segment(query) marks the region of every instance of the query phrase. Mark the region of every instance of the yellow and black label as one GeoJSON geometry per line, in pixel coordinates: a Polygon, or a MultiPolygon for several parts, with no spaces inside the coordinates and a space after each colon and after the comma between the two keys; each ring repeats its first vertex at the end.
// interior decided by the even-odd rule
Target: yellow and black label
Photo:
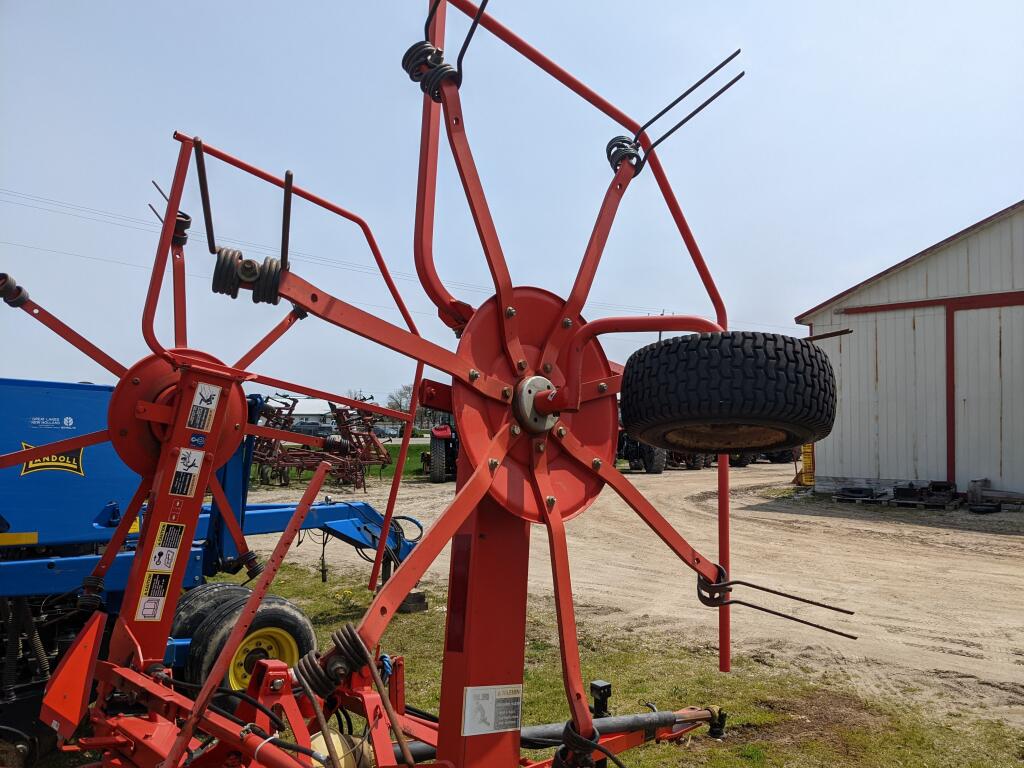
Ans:
{"type": "MultiPolygon", "coordinates": [[[[83,460],[84,448],[79,448],[74,450],[53,454],[29,461],[22,465],[20,476],[36,472],[51,470],[70,472],[84,477],[83,460]]],[[[21,445],[23,450],[37,447],[22,441],[21,445]]]]}
{"type": "Polygon", "coordinates": [[[136,621],[160,621],[163,613],[171,574],[148,571],[145,575],[141,594],[135,616],[136,621]]]}

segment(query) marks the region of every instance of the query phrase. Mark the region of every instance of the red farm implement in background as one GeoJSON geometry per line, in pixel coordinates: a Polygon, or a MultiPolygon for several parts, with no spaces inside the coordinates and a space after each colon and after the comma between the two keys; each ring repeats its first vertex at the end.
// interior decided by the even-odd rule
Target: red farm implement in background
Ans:
{"type": "MultiPolygon", "coordinates": [[[[422,39],[405,52],[402,68],[424,91],[414,249],[417,275],[440,317],[459,337],[454,351],[420,337],[365,220],[293,184],[292,175],[276,176],[177,132],[178,156],[141,323],[151,355],[127,368],[36,305],[8,274],[0,276],[0,297],[55,331],[117,377],[106,430],[1,456],[0,467],[110,440],[123,460],[143,478],[129,520],[147,503],[140,540],[122,610],[101,653],[106,614],[97,610],[55,673],[45,699],[43,717],[76,750],[94,750],[107,768],[378,766],[426,764],[456,768],[588,766],[605,759],[622,766],[618,753],[650,740],[676,741],[703,724],[720,735],[725,717],[715,706],[607,717],[605,686],[592,687],[593,711],[582,681],[565,529],[608,485],[695,575],[698,599],[719,612],[719,668],[730,669],[730,607],[740,604],[783,615],[731,597],[735,587],[764,588],[729,577],[729,452],[778,449],[823,437],[834,419],[834,380],[827,359],[812,343],[773,334],[728,331],[725,306],[655,152],[656,147],[740,78],[736,76],[654,141],[646,133],[652,124],[736,57],[732,55],[642,126],[540,53],[469,0],[433,2],[422,39]],[[191,540],[205,489],[220,497],[214,474],[246,434],[323,448],[324,441],[271,426],[245,425],[243,384],[255,383],[331,401],[409,425],[417,408],[424,364],[452,377],[426,387],[453,412],[460,443],[455,496],[408,558],[380,588],[360,623],[333,631],[330,648],[307,655],[292,669],[271,659],[256,662],[246,694],[232,710],[220,706],[224,671],[329,468],[321,464],[203,686],[185,688],[168,674],[163,655],[184,565],[172,554],[191,540]],[[480,26],[627,130],[607,144],[611,176],[569,297],[513,284],[471,151],[459,93],[468,43],[480,26]],[[646,167],[661,193],[717,316],[610,317],[587,322],[581,315],[621,198],[646,167]],[[255,373],[251,366],[296,322],[309,314],[416,360],[410,410],[399,412],[255,373]],[[293,306],[261,342],[230,365],[190,346],[186,332],[185,255],[189,218],[178,207],[193,162],[202,197],[207,244],[215,259],[213,291],[233,298],[246,291],[256,303],[293,306]],[[406,325],[393,325],[306,281],[289,266],[288,251],[291,206],[296,197],[359,225],[406,325]],[[624,430],[646,444],[670,450],[718,454],[718,552],[714,559],[694,549],[615,466],[619,396],[624,430]],[[451,555],[440,708],[434,715],[406,703],[404,662],[382,656],[381,637],[404,599],[449,542],[451,555]],[[549,545],[569,723],[524,727],[521,721],[529,546],[535,525],[545,528],[549,545]],[[432,252],[437,155],[443,124],[494,284],[495,295],[476,308],[454,297],[438,277],[432,252]],[[213,159],[283,190],[282,256],[259,263],[217,243],[205,164],[213,159]],[[648,331],[687,333],[638,350],[619,372],[603,353],[601,334],[648,331]],[[454,65],[445,62],[441,47],[448,4],[474,19],[454,65]],[[175,344],[163,347],[153,323],[170,261],[175,344]],[[336,714],[365,720],[364,736],[338,732],[328,723],[336,714]],[[554,750],[547,758],[525,759],[523,748],[554,750]]],[[[411,432],[405,429],[386,511],[385,529],[392,518],[411,432]]],[[[369,586],[376,589],[386,542],[381,542],[369,586]]]]}

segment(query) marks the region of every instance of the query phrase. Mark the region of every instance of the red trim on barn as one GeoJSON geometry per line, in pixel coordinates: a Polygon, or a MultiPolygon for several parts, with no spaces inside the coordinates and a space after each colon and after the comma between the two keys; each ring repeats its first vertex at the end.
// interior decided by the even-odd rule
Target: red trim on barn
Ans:
{"type": "Polygon", "coordinates": [[[799,324],[806,324],[803,320],[810,315],[883,277],[901,269],[943,247],[977,230],[986,226],[1024,206],[1024,199],[1007,207],[993,214],[892,266],[862,281],[795,317],[795,322],[799,324]]]}
{"type": "Polygon", "coordinates": [[[955,313],[960,311],[1024,305],[1024,290],[992,293],[870,305],[843,308],[840,314],[866,314],[897,311],[926,307],[943,307],[945,311],[945,356],[947,481],[955,483],[956,461],[955,441],[956,435],[955,400],[955,313]]]}

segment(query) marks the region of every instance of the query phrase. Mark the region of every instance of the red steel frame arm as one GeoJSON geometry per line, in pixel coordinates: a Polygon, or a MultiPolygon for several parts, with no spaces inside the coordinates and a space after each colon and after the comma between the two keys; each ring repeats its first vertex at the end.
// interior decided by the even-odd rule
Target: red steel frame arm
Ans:
{"type": "Polygon", "coordinates": [[[211,473],[208,485],[221,516],[224,523],[240,556],[248,553],[249,549],[245,537],[238,520],[215,473],[211,473]]]}
{"type": "Polygon", "coordinates": [[[235,363],[233,367],[240,369],[245,369],[254,362],[296,323],[306,315],[293,309],[270,331],[235,363]]]}
{"type": "Polygon", "coordinates": [[[369,591],[375,591],[377,584],[389,535],[392,520],[413,430],[415,415],[418,408],[419,391],[424,367],[422,362],[418,362],[416,369],[410,401],[409,414],[410,418],[399,450],[382,525],[380,538],[374,560],[368,585],[369,591]]]}
{"type": "Polygon", "coordinates": [[[110,438],[107,430],[101,430],[42,445],[0,455],[0,469],[2,469],[54,454],[87,447],[108,441],[110,438]]]}
{"type": "Polygon", "coordinates": [[[628,162],[623,162],[611,180],[601,206],[589,241],[580,265],[574,285],[563,310],[563,318],[554,325],[550,333],[541,357],[542,362],[555,366],[559,352],[567,337],[573,332],[572,327],[573,319],[582,312],[594,280],[619,205],[631,180],[634,176],[634,166],[628,162]]]}
{"type": "MultiPolygon", "coordinates": [[[[424,94],[422,114],[416,209],[413,244],[416,269],[425,292],[437,308],[440,319],[451,328],[460,329],[467,324],[474,311],[471,306],[454,298],[444,286],[436,270],[433,253],[433,234],[437,179],[437,163],[440,128],[439,123],[441,106],[424,94]]],[[[443,47],[446,3],[439,3],[431,23],[429,38],[438,48],[443,47]]]]}
{"type": "MultiPolygon", "coordinates": [[[[579,80],[488,14],[484,12],[479,24],[523,56],[630,132],[635,133],[640,129],[640,124],[579,80]]],[[[715,310],[717,322],[724,328],[728,328],[727,313],[723,301],[656,154],[651,154],[648,159],[659,187],[715,310]]],[[[478,6],[468,0],[447,0],[457,9],[471,18],[477,14],[478,6]]],[[[646,151],[652,143],[646,134],[641,134],[638,140],[646,151]]]]}
{"type": "MultiPolygon", "coordinates": [[[[118,378],[122,377],[128,369],[103,351],[32,300],[28,299],[19,307],[25,312],[75,347],[118,378]]],[[[8,279],[5,275],[0,275],[0,286],[8,279]]]]}
{"type": "Polygon", "coordinates": [[[401,602],[420,579],[426,570],[488,492],[493,480],[494,471],[490,467],[490,460],[494,458],[500,464],[517,438],[512,434],[510,424],[504,423],[486,450],[487,459],[477,466],[448,507],[427,531],[408,557],[383,586],[369,607],[358,628],[359,634],[368,648],[376,646],[401,602]]]}
{"type": "Polygon", "coordinates": [[[450,78],[442,83],[440,90],[448,138],[486,260],[491,274],[499,304],[503,344],[513,370],[525,371],[526,361],[518,336],[513,301],[513,292],[511,278],[468,141],[457,84],[450,78]]]}
{"type": "Polygon", "coordinates": [[[91,572],[91,576],[100,578],[104,577],[124,543],[131,528],[134,524],[140,511],[150,492],[151,477],[142,480],[125,510],[120,522],[110,540],[106,543],[103,554],[91,572]]]}
{"type": "MultiPolygon", "coordinates": [[[[155,317],[165,273],[168,254],[172,246],[172,241],[185,180],[192,151],[192,143],[183,144],[181,144],[166,207],[142,317],[142,334],[151,351],[169,361],[173,362],[167,351],[160,343],[156,336],[154,325],[155,317]]],[[[175,299],[176,325],[178,304],[176,295],[175,299]]],[[[184,290],[182,282],[182,300],[184,290]]]]}
{"type": "Polygon", "coordinates": [[[619,495],[685,564],[712,583],[718,583],[720,576],[717,566],[690,545],[685,539],[621,473],[610,464],[595,465],[594,458],[570,432],[560,438],[563,447],[576,461],[589,468],[616,491],[619,495]]]}
{"type": "Polygon", "coordinates": [[[537,499],[538,506],[542,511],[548,534],[564,687],[574,727],[579,734],[586,738],[593,738],[594,728],[587,695],[583,687],[578,638],[573,599],[568,549],[563,518],[557,504],[547,467],[546,436],[534,440],[532,455],[532,482],[537,499]]]}
{"type": "Polygon", "coordinates": [[[403,421],[409,421],[409,415],[402,411],[393,410],[376,404],[363,401],[359,401],[329,392],[297,384],[261,374],[249,374],[249,380],[297,393],[366,411],[387,417],[403,421]]]}
{"type": "Polygon", "coordinates": [[[566,385],[548,396],[535,399],[535,406],[540,413],[555,413],[563,410],[573,411],[579,408],[581,398],[580,375],[582,364],[582,353],[586,344],[596,336],[607,333],[657,331],[687,331],[714,332],[723,330],[718,324],[705,318],[687,315],[668,315],[644,317],[613,317],[599,319],[585,324],[576,334],[571,342],[566,370],[566,385]]]}
{"type": "Polygon", "coordinates": [[[463,381],[483,394],[497,400],[502,400],[502,388],[508,385],[493,377],[485,376],[473,371],[465,360],[449,350],[408,331],[402,329],[322,291],[293,273],[289,272],[281,275],[279,292],[281,296],[320,318],[433,367],[442,370],[463,381]]]}

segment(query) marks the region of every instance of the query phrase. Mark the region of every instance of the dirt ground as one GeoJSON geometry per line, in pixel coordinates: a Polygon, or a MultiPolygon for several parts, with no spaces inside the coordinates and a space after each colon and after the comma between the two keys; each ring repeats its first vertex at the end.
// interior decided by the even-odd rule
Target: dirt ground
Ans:
{"type": "MultiPolygon", "coordinates": [[[[746,590],[744,598],[859,635],[854,642],[740,607],[733,609],[734,649],[765,664],[794,663],[809,673],[846,679],[871,698],[914,701],[945,712],[962,711],[1024,727],[1024,514],[1014,513],[980,516],[967,512],[907,511],[778,497],[794,473],[790,465],[757,464],[733,471],[733,576],[845,607],[857,613],[851,618],[746,590]]],[[[607,488],[591,509],[567,525],[577,614],[594,630],[603,624],[635,633],[648,628],[676,633],[682,645],[715,646],[717,633],[716,611],[702,607],[695,598],[695,578],[607,488]]],[[[668,471],[663,475],[630,474],[631,479],[692,544],[710,556],[715,556],[715,471],[668,471]]],[[[454,495],[454,483],[405,482],[400,498],[400,512],[430,523],[454,495]]],[[[536,528],[532,543],[530,587],[533,600],[550,601],[551,583],[546,536],[536,528]]],[[[326,550],[332,568],[366,568],[350,548],[335,541],[326,550]]],[[[320,547],[309,542],[288,554],[292,562],[318,563],[320,547]]],[[[302,489],[255,490],[250,501],[294,499],[302,489]]],[[[384,510],[388,486],[378,484],[357,495],[384,510]]],[[[446,551],[428,572],[427,580],[444,581],[448,564],[446,551]]],[[[268,551],[276,539],[257,536],[256,548],[268,551]]]]}

